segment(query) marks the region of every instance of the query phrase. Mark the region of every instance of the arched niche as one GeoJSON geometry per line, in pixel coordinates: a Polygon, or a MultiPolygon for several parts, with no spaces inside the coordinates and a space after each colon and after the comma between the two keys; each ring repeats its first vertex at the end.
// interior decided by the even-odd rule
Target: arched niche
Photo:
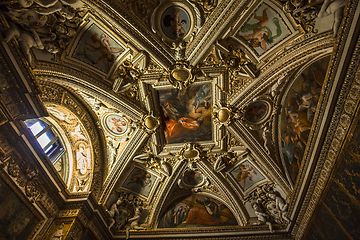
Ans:
{"type": "Polygon", "coordinates": [[[69,161],[62,166],[69,168],[65,170],[67,177],[65,182],[70,192],[86,192],[90,191],[94,168],[94,156],[92,143],[91,139],[82,122],[71,110],[63,105],[45,102],[44,104],[50,116],[45,118],[52,123],[59,133],[62,140],[68,156],[67,161],[69,161]]]}
{"type": "Polygon", "coordinates": [[[238,225],[238,224],[234,215],[230,210],[226,203],[216,196],[205,193],[192,193],[189,195],[183,195],[173,201],[163,210],[157,225],[157,228],[187,228],[204,227],[225,226],[238,225]]]}

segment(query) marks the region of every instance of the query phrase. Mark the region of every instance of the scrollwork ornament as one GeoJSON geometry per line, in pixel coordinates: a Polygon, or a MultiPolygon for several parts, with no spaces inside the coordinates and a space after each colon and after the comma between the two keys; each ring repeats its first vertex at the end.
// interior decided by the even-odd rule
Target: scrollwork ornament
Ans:
{"type": "Polygon", "coordinates": [[[178,44],[177,45],[174,41],[171,46],[171,49],[174,50],[174,54],[177,61],[181,61],[184,60],[185,56],[186,44],[186,42],[181,42],[178,44]]]}
{"type": "Polygon", "coordinates": [[[184,145],[184,146],[177,154],[178,159],[181,161],[187,161],[190,168],[193,168],[193,164],[202,160],[203,156],[201,148],[197,145],[193,143],[188,143],[184,145]]]}
{"type": "Polygon", "coordinates": [[[148,113],[150,114],[144,116],[142,120],[142,125],[145,130],[149,133],[155,133],[159,128],[161,121],[160,123],[160,118],[155,116],[153,112],[148,113]]]}
{"type": "Polygon", "coordinates": [[[191,65],[184,61],[179,61],[169,68],[169,72],[168,79],[169,83],[179,90],[182,90],[189,86],[189,85],[195,81],[196,73],[197,73],[197,69],[196,67],[192,67],[191,65]]]}
{"type": "Polygon", "coordinates": [[[238,72],[242,70],[246,72],[251,78],[255,78],[257,75],[257,70],[255,65],[246,55],[244,51],[240,49],[236,49],[232,46],[231,45],[228,47],[229,51],[227,54],[224,54],[225,58],[224,56],[223,62],[225,66],[228,70],[231,77],[231,78],[235,78],[238,72]]]}
{"type": "Polygon", "coordinates": [[[131,61],[127,59],[122,63],[120,64],[116,73],[113,85],[113,91],[116,92],[126,92],[128,96],[132,97],[136,97],[138,88],[133,86],[138,84],[137,83],[138,79],[142,73],[139,69],[134,66],[131,61]]]}
{"type": "Polygon", "coordinates": [[[171,166],[165,159],[157,157],[151,154],[145,153],[147,154],[142,154],[135,157],[134,160],[135,161],[140,163],[144,165],[148,168],[154,171],[160,172],[166,176],[170,176],[172,172],[172,168],[171,166]]]}
{"type": "Polygon", "coordinates": [[[37,188],[36,184],[32,181],[27,181],[25,185],[25,193],[26,195],[30,200],[32,202],[36,201],[39,196],[40,196],[40,192],[37,189],[37,188]]]}
{"type": "Polygon", "coordinates": [[[227,165],[231,165],[235,163],[237,161],[237,157],[232,155],[234,155],[234,154],[230,152],[224,152],[226,153],[219,154],[217,157],[213,167],[216,172],[219,172],[226,168],[227,165]]]}
{"type": "Polygon", "coordinates": [[[212,0],[208,1],[204,0],[191,0],[191,1],[196,3],[200,6],[204,13],[204,18],[206,18],[211,14],[218,4],[218,0],[212,0]]]}
{"type": "Polygon", "coordinates": [[[220,125],[225,125],[225,126],[229,124],[235,119],[237,119],[238,115],[238,114],[231,109],[228,105],[214,105],[213,108],[212,117],[214,120],[215,124],[220,125]]]}
{"type": "Polygon", "coordinates": [[[14,178],[18,178],[20,175],[20,167],[17,165],[13,159],[9,160],[8,163],[7,170],[9,175],[14,178]]]}
{"type": "Polygon", "coordinates": [[[280,1],[284,3],[283,8],[284,12],[290,13],[297,23],[301,25],[304,30],[308,33],[317,33],[318,31],[315,27],[315,20],[318,15],[321,6],[319,4],[313,5],[315,4],[306,4],[306,1],[281,0],[283,1],[280,1]]]}

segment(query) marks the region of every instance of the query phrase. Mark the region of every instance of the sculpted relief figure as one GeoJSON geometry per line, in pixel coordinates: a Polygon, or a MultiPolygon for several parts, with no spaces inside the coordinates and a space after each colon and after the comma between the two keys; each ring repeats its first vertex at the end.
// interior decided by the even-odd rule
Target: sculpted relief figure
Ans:
{"type": "Polygon", "coordinates": [[[62,11],[66,12],[66,10],[63,4],[74,4],[78,2],[78,0],[60,0],[62,1],[54,0],[19,0],[20,5],[25,8],[33,7],[37,13],[45,15],[48,15],[57,12],[62,11]],[[32,6],[35,2],[37,5],[37,7],[32,6]]]}
{"type": "Polygon", "coordinates": [[[281,198],[283,197],[278,196],[274,193],[268,193],[268,197],[273,200],[275,201],[276,206],[276,210],[280,212],[280,218],[284,219],[285,221],[289,222],[292,221],[288,218],[286,216],[288,209],[288,204],[281,198]]]}
{"type": "Polygon", "coordinates": [[[32,48],[44,50],[52,54],[57,54],[60,50],[64,50],[70,41],[76,34],[76,29],[79,25],[81,20],[80,11],[76,10],[68,4],[74,4],[79,2],[79,0],[20,0],[15,4],[11,4],[3,3],[7,9],[4,13],[11,27],[4,32],[4,40],[8,42],[15,37],[19,43],[22,52],[31,67],[34,67],[30,50],[32,48]]]}
{"type": "Polygon", "coordinates": [[[273,233],[272,225],[270,221],[269,220],[269,215],[265,213],[260,204],[260,201],[258,201],[254,203],[253,202],[252,207],[255,211],[255,215],[256,215],[258,219],[257,222],[253,223],[253,225],[260,225],[267,224],[269,227],[270,232],[273,233]]]}
{"type": "Polygon", "coordinates": [[[51,43],[46,43],[46,42],[54,40],[57,36],[53,33],[50,38],[40,38],[36,31],[32,30],[28,31],[21,30],[16,27],[14,27],[9,29],[8,30],[5,35],[5,41],[8,42],[14,37],[18,40],[20,47],[21,50],[30,66],[31,67],[33,67],[32,57],[30,51],[31,48],[44,49],[50,53],[55,54],[59,51],[58,47],[51,43]]]}
{"type": "Polygon", "coordinates": [[[110,224],[108,228],[109,230],[115,223],[115,216],[119,214],[118,205],[119,207],[122,203],[125,195],[120,195],[120,196],[117,201],[113,204],[112,205],[110,209],[111,210],[107,210],[108,214],[109,214],[110,224]]]}
{"type": "Polygon", "coordinates": [[[332,14],[334,14],[333,31],[333,37],[335,37],[338,31],[343,15],[344,7],[345,9],[346,0],[325,0],[323,3],[319,13],[318,12],[318,17],[322,18],[332,14]]]}
{"type": "Polygon", "coordinates": [[[84,149],[86,148],[84,146],[80,146],[79,149],[76,154],[77,158],[77,169],[79,169],[81,174],[85,175],[84,174],[88,171],[87,170],[91,168],[91,163],[90,152],[89,148],[84,149]]]}
{"type": "Polygon", "coordinates": [[[135,208],[135,212],[133,217],[129,219],[128,218],[128,223],[126,227],[126,239],[130,238],[129,237],[129,231],[130,229],[134,229],[138,230],[145,229],[144,227],[140,227],[139,225],[139,221],[141,217],[142,206],[138,206],[135,208]]]}

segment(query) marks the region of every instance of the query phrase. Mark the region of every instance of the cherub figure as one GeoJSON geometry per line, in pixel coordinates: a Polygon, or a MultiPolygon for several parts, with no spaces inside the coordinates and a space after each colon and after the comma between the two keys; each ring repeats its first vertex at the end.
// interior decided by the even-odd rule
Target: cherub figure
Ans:
{"type": "Polygon", "coordinates": [[[245,189],[246,178],[249,178],[250,181],[252,181],[252,173],[251,175],[250,171],[254,171],[252,172],[256,175],[258,174],[255,172],[253,167],[251,166],[246,167],[244,164],[240,164],[239,167],[239,168],[241,171],[241,172],[237,174],[236,179],[238,182],[242,182],[243,184],[243,189],[245,189]]]}
{"type": "Polygon", "coordinates": [[[121,132],[123,131],[121,127],[124,126],[126,126],[126,122],[123,120],[117,119],[113,117],[114,118],[109,119],[109,123],[110,122],[114,124],[111,129],[111,131],[114,131],[116,128],[117,132],[121,132]]]}
{"type": "Polygon", "coordinates": [[[14,37],[18,40],[20,47],[21,50],[30,66],[31,67],[33,68],[34,66],[32,61],[32,57],[30,51],[31,48],[44,49],[50,53],[54,54],[58,53],[59,49],[58,47],[51,43],[46,43],[46,41],[53,41],[56,37],[55,33],[49,38],[43,38],[41,39],[35,30],[24,31],[16,27],[11,27],[13,28],[8,29],[5,35],[5,41],[8,42],[14,37]]]}
{"type": "Polygon", "coordinates": [[[120,206],[124,200],[123,200],[125,196],[126,195],[120,195],[120,196],[117,201],[113,204],[112,205],[110,209],[111,210],[107,210],[108,213],[110,217],[109,217],[111,222],[108,228],[110,231],[110,229],[115,223],[115,216],[119,214],[118,206],[120,206]]]}
{"type": "Polygon", "coordinates": [[[292,221],[288,218],[286,216],[288,209],[288,204],[286,204],[284,200],[279,196],[278,196],[274,193],[268,193],[268,197],[274,200],[275,200],[276,208],[280,213],[280,215],[285,221],[289,222],[292,221]]]}
{"type": "Polygon", "coordinates": [[[144,227],[140,227],[139,225],[139,221],[141,217],[142,206],[138,206],[135,208],[135,212],[133,217],[129,219],[128,218],[128,223],[126,227],[126,239],[130,238],[129,237],[129,231],[130,229],[134,229],[138,230],[145,229],[144,227]]]}
{"type": "Polygon", "coordinates": [[[111,64],[115,61],[115,57],[114,53],[118,53],[122,51],[122,49],[120,48],[115,47],[111,47],[111,41],[110,37],[106,34],[105,33],[101,34],[100,39],[98,39],[98,33],[96,32],[95,31],[91,37],[92,41],[86,41],[85,44],[86,45],[83,51],[78,50],[77,54],[79,55],[83,55],[90,60],[93,64],[97,64],[101,62],[103,62],[106,71],[109,71],[111,64]],[[95,62],[87,53],[87,51],[94,52],[100,51],[101,54],[95,62]]]}
{"type": "Polygon", "coordinates": [[[267,220],[269,217],[269,215],[264,212],[259,204],[259,201],[256,202],[252,204],[252,208],[255,210],[255,214],[258,218],[258,221],[252,224],[255,225],[260,225],[267,224],[269,227],[270,232],[273,233],[272,225],[270,221],[267,221],[267,220]]]}
{"type": "Polygon", "coordinates": [[[263,14],[259,17],[255,12],[254,17],[254,19],[258,20],[258,22],[254,24],[252,24],[246,23],[242,29],[241,28],[240,33],[244,33],[252,31],[254,33],[243,36],[244,39],[250,42],[251,47],[261,47],[265,52],[267,49],[267,44],[273,43],[273,40],[281,35],[282,33],[278,18],[273,18],[273,23],[276,25],[277,29],[276,28],[277,34],[273,37],[272,32],[268,26],[266,25],[269,23],[269,19],[267,13],[268,8],[263,9],[263,14]]]}
{"type": "Polygon", "coordinates": [[[329,15],[334,14],[333,33],[333,37],[336,37],[336,35],[340,26],[341,21],[343,16],[343,11],[345,7],[346,1],[344,0],[332,0],[334,1],[329,0],[325,0],[323,3],[318,15],[319,18],[325,17],[329,15]]]}

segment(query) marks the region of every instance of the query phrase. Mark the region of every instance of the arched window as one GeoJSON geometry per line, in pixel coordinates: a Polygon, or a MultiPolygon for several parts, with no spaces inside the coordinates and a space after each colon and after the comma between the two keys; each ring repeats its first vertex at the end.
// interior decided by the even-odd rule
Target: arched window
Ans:
{"type": "Polygon", "coordinates": [[[55,164],[60,157],[65,153],[65,149],[59,136],[56,132],[55,128],[54,127],[53,129],[51,124],[45,121],[38,119],[33,119],[29,120],[25,121],[26,126],[30,129],[33,134],[44,151],[44,152],[49,158],[52,163],[55,164]]]}

